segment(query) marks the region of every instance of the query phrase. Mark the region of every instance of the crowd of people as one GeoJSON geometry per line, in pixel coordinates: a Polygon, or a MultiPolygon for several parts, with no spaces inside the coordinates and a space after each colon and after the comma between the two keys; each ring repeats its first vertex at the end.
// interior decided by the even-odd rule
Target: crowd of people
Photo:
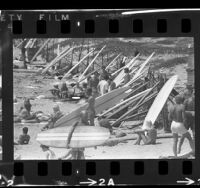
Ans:
{"type": "MultiPolygon", "coordinates": [[[[173,151],[175,158],[180,154],[183,143],[186,137],[188,139],[193,153],[194,153],[195,149],[194,145],[195,135],[195,123],[194,119],[195,115],[194,110],[195,99],[194,95],[194,91],[192,87],[188,85],[184,93],[175,95],[174,99],[174,103],[168,110],[168,117],[165,123],[164,128],[167,126],[167,131],[171,132],[173,136],[173,151]],[[178,135],[181,135],[180,142],[178,143],[178,135]],[[192,135],[190,134],[189,129],[192,131],[192,135]]],[[[82,93],[86,99],[87,105],[86,109],[80,113],[80,120],[78,124],[74,123],[72,133],[77,124],[95,126],[95,119],[96,115],[95,106],[95,99],[99,96],[103,95],[117,88],[116,83],[112,80],[114,79],[104,66],[101,69],[100,73],[96,71],[90,76],[87,77],[87,82],[83,82],[81,86],[77,82],[73,87],[73,92],[72,97],[76,93],[82,93]]],[[[31,107],[30,100],[25,98],[23,105],[20,110],[19,115],[15,118],[15,122],[20,122],[25,120],[25,122],[36,122],[47,121],[48,123],[40,130],[42,131],[53,128],[57,120],[61,118],[64,114],[60,109],[60,108],[57,104],[53,106],[53,113],[49,115],[42,112],[31,112],[31,107]]],[[[147,122],[150,128],[145,130],[138,130],[133,133],[138,134],[138,138],[135,143],[136,145],[140,145],[142,140],[145,145],[152,144],[156,144],[157,133],[157,129],[160,129],[160,125],[156,120],[156,123],[147,122]]],[[[68,148],[67,153],[63,156],[58,159],[84,159],[84,148],[78,149],[73,149],[68,148]]],[[[69,97],[69,89],[64,81],[59,89],[58,85],[53,86],[56,87],[52,91],[53,94],[61,98],[69,97]]],[[[150,68],[147,75],[143,81],[148,84],[144,86],[146,89],[156,82],[155,74],[150,68]]],[[[23,134],[18,139],[17,144],[29,144],[30,137],[28,134],[28,128],[24,126],[23,130],[23,134]]],[[[52,159],[56,158],[55,153],[47,146],[41,145],[42,150],[46,153],[46,159],[52,159]]],[[[100,126],[108,128],[112,134],[112,127],[108,119],[100,117],[102,118],[97,118],[100,126]]],[[[161,89],[167,80],[166,75],[158,74],[157,79],[159,83],[157,87],[158,91],[161,89]]],[[[125,75],[122,83],[120,86],[129,82],[131,78],[129,68],[124,68],[125,75]]],[[[121,66],[124,66],[123,62],[121,66]]]]}

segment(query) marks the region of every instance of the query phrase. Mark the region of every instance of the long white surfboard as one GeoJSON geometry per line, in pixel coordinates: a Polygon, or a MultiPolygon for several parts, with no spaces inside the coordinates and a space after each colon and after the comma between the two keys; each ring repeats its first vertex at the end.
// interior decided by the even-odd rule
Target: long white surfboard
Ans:
{"type": "MultiPolygon", "coordinates": [[[[75,129],[72,135],[71,140],[69,146],[72,148],[81,148],[92,147],[100,145],[106,141],[110,136],[110,133],[109,129],[103,127],[97,126],[92,126],[78,125],[75,129]]],[[[67,126],[69,127],[59,127],[40,132],[37,136],[36,140],[41,144],[51,147],[62,148],[66,148],[66,145],[69,133],[71,126],[67,126]]]]}
{"type": "Polygon", "coordinates": [[[158,116],[167,100],[169,96],[177,81],[178,77],[176,74],[175,76],[171,77],[164,85],[158,94],[150,108],[146,116],[142,127],[143,129],[147,129],[149,128],[147,124],[146,123],[147,121],[151,121],[153,125],[154,124],[158,116]]]}

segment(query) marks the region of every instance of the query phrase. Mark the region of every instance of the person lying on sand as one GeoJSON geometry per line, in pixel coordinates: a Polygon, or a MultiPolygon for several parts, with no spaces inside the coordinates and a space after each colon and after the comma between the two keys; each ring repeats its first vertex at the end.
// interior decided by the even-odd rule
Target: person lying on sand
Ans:
{"type": "Polygon", "coordinates": [[[55,104],[53,107],[53,112],[50,116],[50,118],[47,125],[44,126],[41,130],[43,131],[49,129],[54,128],[54,125],[58,119],[59,119],[64,115],[60,110],[60,109],[59,105],[55,104]]]}
{"type": "Polygon", "coordinates": [[[19,136],[19,140],[18,141],[17,140],[18,144],[23,145],[28,144],[30,140],[30,135],[26,134],[28,133],[28,127],[25,127],[22,129],[23,133],[23,134],[19,136]]]}
{"type": "Polygon", "coordinates": [[[171,126],[171,130],[173,134],[173,152],[175,157],[177,157],[177,148],[178,138],[178,134],[182,135],[188,139],[190,146],[193,152],[194,152],[194,143],[190,134],[187,130],[184,125],[185,119],[185,108],[183,104],[183,100],[181,96],[179,95],[178,94],[175,98],[175,102],[176,104],[172,107],[170,108],[169,113],[169,117],[168,117],[171,122],[172,120],[171,126]]]}
{"type": "Polygon", "coordinates": [[[50,150],[48,146],[44,145],[40,145],[40,147],[41,147],[43,152],[46,152],[46,159],[48,160],[52,159],[56,159],[56,157],[55,153],[51,150],[50,150]]]}
{"type": "Polygon", "coordinates": [[[147,121],[146,124],[148,125],[149,129],[145,129],[139,130],[134,131],[134,133],[138,134],[138,137],[135,143],[135,145],[140,145],[141,140],[143,140],[144,144],[145,145],[156,144],[157,132],[158,124],[155,123],[154,126],[151,121],[147,121]],[[146,136],[145,134],[146,132],[146,136]]]}

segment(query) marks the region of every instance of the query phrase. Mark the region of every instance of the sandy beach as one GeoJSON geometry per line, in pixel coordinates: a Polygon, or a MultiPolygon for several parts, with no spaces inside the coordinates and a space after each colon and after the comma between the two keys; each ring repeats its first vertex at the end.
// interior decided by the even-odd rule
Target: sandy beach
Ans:
{"type": "MultiPolygon", "coordinates": [[[[49,79],[43,79],[40,83],[34,82],[39,78],[32,79],[31,75],[19,73],[14,73],[14,92],[18,100],[17,104],[14,104],[16,110],[19,108],[23,101],[23,97],[31,97],[35,100],[31,100],[32,108],[33,111],[41,110],[45,113],[52,113],[52,108],[55,103],[59,104],[61,111],[67,114],[74,109],[81,105],[85,101],[73,102],[60,102],[52,99],[52,95],[48,89],[53,80],[49,79]],[[37,99],[37,97],[42,95],[46,98],[37,99]]],[[[140,146],[134,145],[135,140],[130,140],[125,143],[120,143],[114,146],[98,146],[97,149],[91,148],[86,148],[84,153],[86,159],[157,159],[161,156],[173,156],[172,147],[173,138],[163,138],[157,140],[157,145],[142,145],[143,143],[140,146]]],[[[14,154],[19,154],[22,160],[28,160],[45,159],[45,153],[41,150],[40,145],[35,139],[40,130],[44,125],[44,123],[24,124],[14,123],[14,139],[17,140],[19,136],[22,132],[22,128],[26,126],[29,128],[29,134],[31,137],[30,143],[27,145],[15,145],[15,149],[14,154]]],[[[64,155],[66,151],[65,149],[51,148],[56,154],[57,157],[64,155]]],[[[190,151],[188,141],[185,141],[182,150],[181,155],[182,155],[190,151]]],[[[161,129],[161,134],[163,131],[161,129]]]]}
{"type": "MultiPolygon", "coordinates": [[[[155,72],[165,73],[169,79],[172,75],[178,75],[179,78],[175,86],[176,91],[181,91],[185,88],[187,81],[187,58],[193,55],[193,51],[187,47],[188,43],[192,43],[192,39],[178,38],[161,38],[157,40],[154,38],[142,38],[129,41],[125,39],[121,40],[112,39],[96,40],[93,45],[98,45],[106,42],[107,46],[107,51],[112,52],[113,48],[116,48],[119,52],[123,52],[129,59],[133,56],[136,45],[141,54],[141,58],[145,60],[154,50],[155,52],[151,65],[155,70],[155,72]]],[[[33,73],[21,73],[13,72],[14,80],[13,78],[14,94],[17,99],[17,103],[14,104],[14,113],[16,115],[22,103],[24,97],[29,97],[32,105],[32,112],[41,111],[47,114],[52,113],[52,108],[55,103],[59,104],[61,110],[64,114],[68,114],[74,109],[79,107],[85,100],[75,101],[68,101],[62,102],[54,98],[49,90],[53,88],[53,83],[59,81],[53,78],[44,78],[39,74],[37,75],[33,73]]],[[[173,154],[172,149],[173,139],[168,137],[168,138],[157,139],[157,145],[143,145],[143,143],[139,146],[134,144],[135,140],[131,140],[112,146],[98,146],[97,149],[93,148],[85,148],[85,159],[157,159],[162,156],[172,156],[173,154]]],[[[26,126],[29,128],[30,142],[28,145],[14,145],[14,155],[20,155],[22,160],[26,160],[45,159],[45,154],[41,149],[39,143],[35,140],[37,135],[44,124],[35,123],[24,124],[14,123],[14,138],[16,142],[20,134],[22,134],[22,128],[26,126]]],[[[181,155],[190,152],[190,148],[187,140],[186,139],[182,147],[181,155]]],[[[66,151],[66,149],[51,148],[55,153],[57,158],[63,155],[66,151]]],[[[100,65],[102,64],[102,58],[99,58],[96,63],[100,65]]],[[[159,130],[158,134],[164,134],[163,130],[159,130]]],[[[107,60],[111,57],[107,56],[107,60]]],[[[16,56],[15,51],[13,56],[16,56]]]]}

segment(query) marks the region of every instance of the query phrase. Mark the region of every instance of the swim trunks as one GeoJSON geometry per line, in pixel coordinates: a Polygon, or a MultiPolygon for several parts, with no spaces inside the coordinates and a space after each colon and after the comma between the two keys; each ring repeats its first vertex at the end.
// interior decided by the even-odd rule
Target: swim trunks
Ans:
{"type": "Polygon", "coordinates": [[[172,121],[171,125],[171,129],[172,133],[181,134],[181,135],[186,133],[187,131],[187,130],[184,125],[183,123],[179,122],[172,121]]]}

